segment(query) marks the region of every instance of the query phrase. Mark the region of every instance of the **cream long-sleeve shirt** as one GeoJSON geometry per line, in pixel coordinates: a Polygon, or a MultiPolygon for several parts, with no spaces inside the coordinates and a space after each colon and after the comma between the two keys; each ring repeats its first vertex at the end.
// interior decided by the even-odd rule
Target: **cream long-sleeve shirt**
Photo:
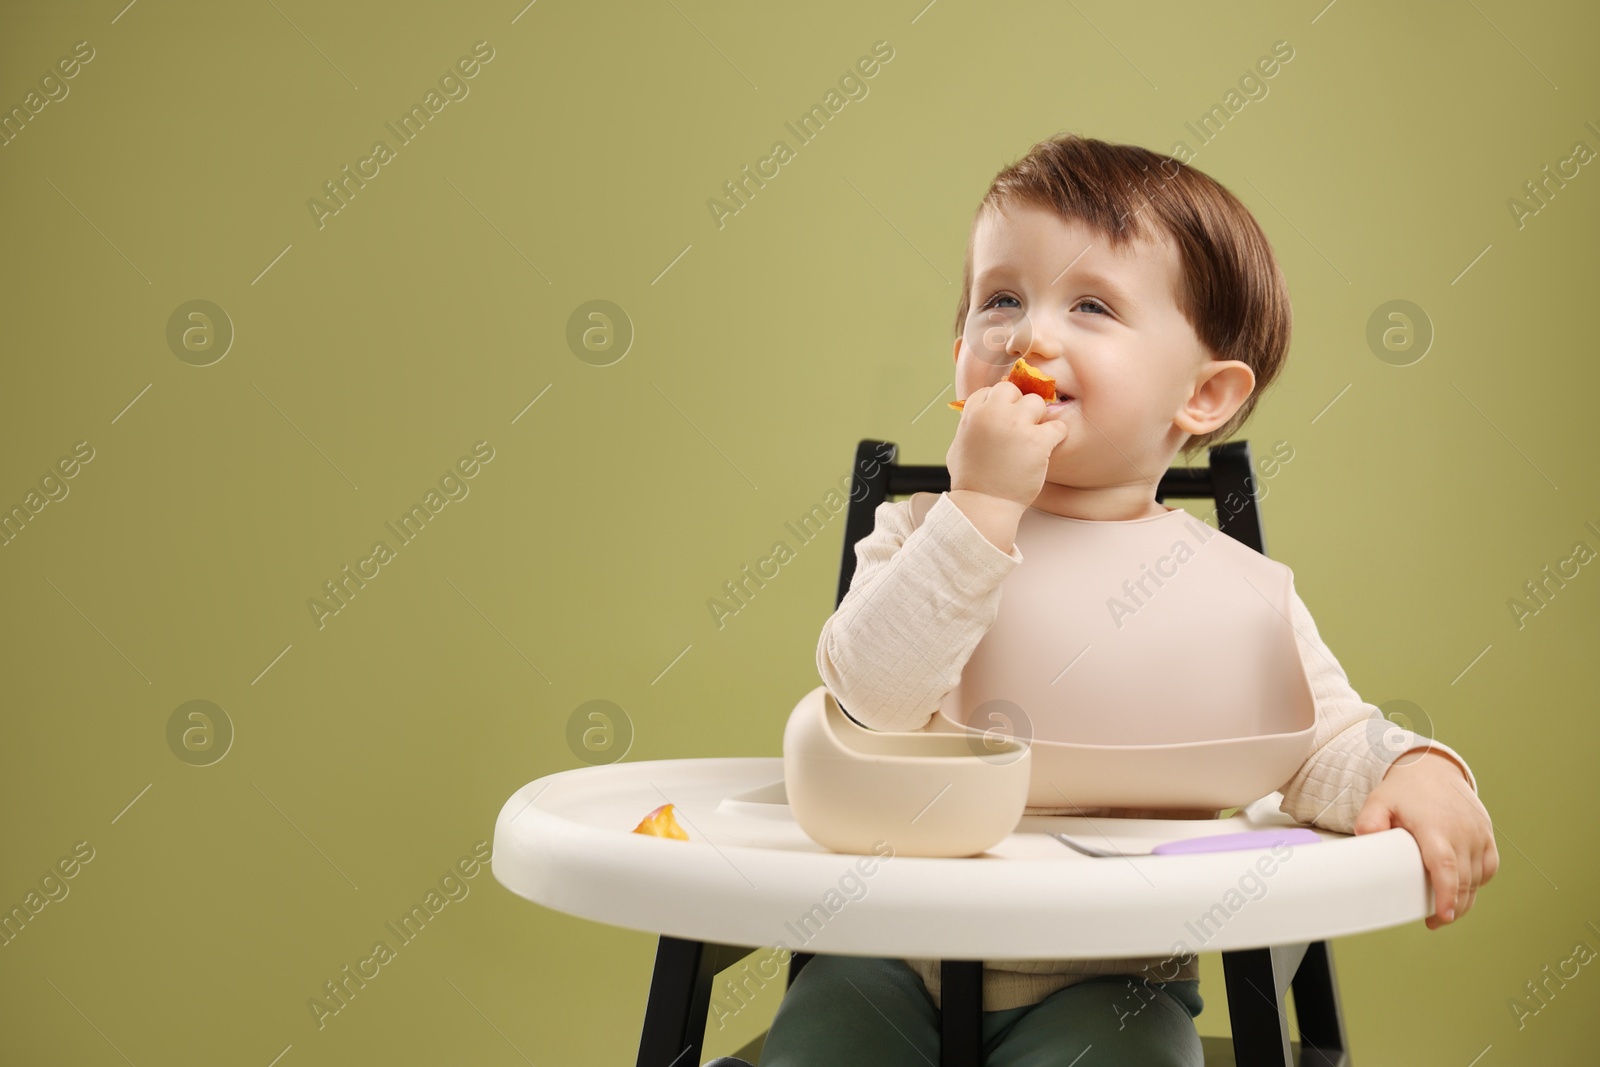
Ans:
{"type": "MultiPolygon", "coordinates": [[[[857,564],[847,595],[821,629],[816,663],[823,683],[857,721],[875,730],[914,731],[923,729],[957,683],[976,646],[996,620],[1003,579],[1024,560],[1019,547],[1001,553],[943,493],[916,524],[912,498],[882,503],[875,511],[875,529],[855,544],[857,564]]],[[[1388,723],[1378,708],[1358,697],[1291,583],[1291,621],[1315,706],[1314,750],[1282,788],[1281,811],[1300,822],[1348,834],[1370,791],[1381,781],[1396,757],[1425,746],[1453,758],[1476,793],[1476,782],[1464,759],[1448,746],[1388,723]]],[[[1130,975],[1154,981],[1198,978],[1197,958],[1149,957],[1088,960],[983,960],[983,1010],[995,1011],[1036,1003],[1054,991],[1098,975],[1130,975]]],[[[907,959],[940,1005],[940,961],[936,959],[907,959]]],[[[1088,807],[1083,815],[1120,817],[1186,817],[1178,812],[1088,807]]],[[[1218,812],[1192,812],[1187,817],[1215,817],[1218,812]]]]}

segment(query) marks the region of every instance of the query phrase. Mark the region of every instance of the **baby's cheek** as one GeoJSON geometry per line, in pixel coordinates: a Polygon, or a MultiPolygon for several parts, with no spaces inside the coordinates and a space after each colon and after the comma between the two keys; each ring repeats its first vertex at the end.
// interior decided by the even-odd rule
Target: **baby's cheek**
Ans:
{"type": "Polygon", "coordinates": [[[996,380],[1005,375],[1016,359],[1008,344],[1010,336],[1006,329],[993,328],[979,332],[969,340],[970,350],[977,364],[984,368],[993,370],[996,380]]]}
{"type": "Polygon", "coordinates": [[[954,381],[957,395],[963,397],[985,384],[982,380],[981,367],[975,365],[971,357],[964,355],[955,368],[954,381]]]}
{"type": "Polygon", "coordinates": [[[990,362],[994,354],[969,349],[957,367],[956,380],[958,387],[964,387],[968,392],[985,386],[992,385],[1006,378],[1011,366],[1016,361],[1008,356],[999,363],[990,362]]]}

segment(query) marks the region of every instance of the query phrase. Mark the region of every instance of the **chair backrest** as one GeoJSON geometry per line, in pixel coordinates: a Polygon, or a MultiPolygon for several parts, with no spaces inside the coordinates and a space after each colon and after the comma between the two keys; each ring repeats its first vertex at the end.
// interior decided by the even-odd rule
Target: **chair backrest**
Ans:
{"type": "MultiPolygon", "coordinates": [[[[1163,503],[1168,497],[1212,499],[1215,503],[1218,529],[1253,549],[1266,555],[1248,440],[1231,441],[1208,449],[1208,467],[1171,467],[1159,481],[1154,499],[1163,503]]],[[[919,492],[943,493],[951,488],[948,469],[943,465],[897,465],[897,446],[891,442],[863,439],[857,446],[835,607],[845,598],[856,567],[855,543],[873,530],[875,508],[891,498],[919,492]]]]}

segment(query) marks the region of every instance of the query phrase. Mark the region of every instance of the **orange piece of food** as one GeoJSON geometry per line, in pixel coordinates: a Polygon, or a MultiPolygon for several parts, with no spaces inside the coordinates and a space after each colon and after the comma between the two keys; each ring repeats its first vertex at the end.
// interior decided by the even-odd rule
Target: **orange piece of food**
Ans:
{"type": "Polygon", "coordinates": [[[678,824],[673,815],[673,804],[667,803],[656,808],[647,815],[632,832],[687,841],[689,838],[687,834],[678,824]]]}
{"type": "MultiPolygon", "coordinates": [[[[1006,379],[1024,393],[1035,393],[1050,403],[1056,399],[1055,380],[1040,373],[1023,358],[1019,357],[1011,368],[1006,379]]],[[[949,408],[960,410],[964,407],[964,400],[955,400],[948,403],[949,408]]]]}

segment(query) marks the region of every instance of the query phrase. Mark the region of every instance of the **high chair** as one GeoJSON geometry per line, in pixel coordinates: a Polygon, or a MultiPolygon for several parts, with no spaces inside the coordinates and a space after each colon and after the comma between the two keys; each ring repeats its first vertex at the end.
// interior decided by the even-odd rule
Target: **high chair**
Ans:
{"type": "MultiPolygon", "coordinates": [[[[814,910],[814,886],[837,879],[842,854],[820,847],[802,831],[787,804],[784,759],[755,757],[620,762],[571,768],[528,782],[505,802],[496,824],[492,871],[497,881],[523,898],[568,914],[659,935],[636,1061],[640,1067],[699,1067],[715,982],[764,946],[790,938],[777,921],[814,910]],[[628,832],[644,812],[672,800],[693,840],[673,841],[628,832]]],[[[968,858],[922,859],[879,871],[873,889],[821,927],[799,932],[804,943],[824,952],[942,960],[941,1067],[980,1067],[982,961],[991,958],[1097,958],[1158,955],[1172,944],[1164,932],[1237,872],[1218,857],[1188,856],[1161,884],[1133,881],[1142,859],[1116,864],[1084,857],[1035,832],[1015,832],[975,863],[968,858]],[[988,923],[994,909],[1035,917],[1033,925],[988,923]],[[914,917],[942,911],[951,919],[931,925],[914,917]],[[1149,888],[1135,910],[1122,905],[1149,888]]],[[[1232,1039],[1203,1038],[1207,1065],[1339,1067],[1350,1062],[1332,957],[1325,939],[1422,920],[1432,911],[1431,894],[1415,840],[1403,828],[1356,836],[1317,829],[1320,840],[1276,876],[1275,890],[1237,913],[1203,942],[1222,954],[1232,1039]],[[1300,1041],[1291,1043],[1286,999],[1292,989],[1300,1041]]],[[[1159,481],[1155,497],[1212,499],[1220,532],[1265,553],[1249,446],[1241,440],[1211,448],[1205,468],[1171,468],[1159,481]]],[[[946,467],[897,465],[894,443],[863,439],[857,449],[836,600],[842,602],[855,571],[855,544],[873,529],[875,509],[889,498],[950,489],[946,467]]],[[[1245,827],[1294,826],[1269,793],[1231,815],[1245,827]]],[[[1131,835],[1208,833],[1198,822],[1127,819],[1122,829],[1131,835]]],[[[792,950],[784,991],[817,953],[792,950]]],[[[757,1063],[764,1035],[733,1055],[757,1063]]]]}
{"type": "MultiPolygon", "coordinates": [[[[1350,1062],[1332,955],[1326,941],[1222,952],[1233,1039],[1204,1038],[1207,1064],[1342,1067],[1350,1062]],[[1285,997],[1292,988],[1301,1041],[1291,1042],[1285,997]]],[[[1258,552],[1266,554],[1248,441],[1240,440],[1209,448],[1207,467],[1173,467],[1161,478],[1154,498],[1207,499],[1215,502],[1218,529],[1258,552]]],[[[950,490],[950,474],[944,465],[899,465],[894,443],[865,439],[858,444],[845,530],[836,607],[848,591],[856,568],[855,543],[873,530],[875,509],[886,500],[919,492],[941,493],[950,490]]],[[[944,1065],[980,1063],[982,961],[945,959],[942,963],[942,1060],[944,1065]]],[[[794,952],[787,977],[790,986],[814,953],[794,952]]]]}

